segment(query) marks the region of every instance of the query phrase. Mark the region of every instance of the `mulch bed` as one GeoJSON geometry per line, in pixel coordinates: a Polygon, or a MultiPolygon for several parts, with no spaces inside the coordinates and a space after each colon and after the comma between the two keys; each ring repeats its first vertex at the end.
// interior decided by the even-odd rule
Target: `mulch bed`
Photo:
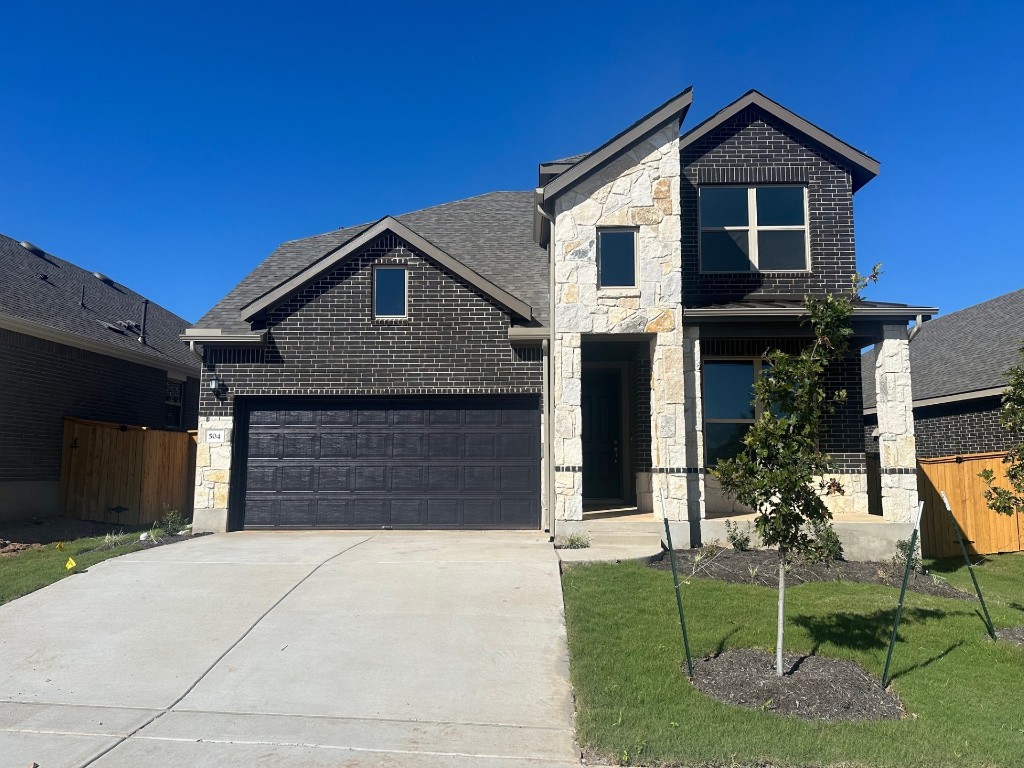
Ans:
{"type": "Polygon", "coordinates": [[[998,640],[1007,642],[1024,647],[1024,626],[1015,626],[996,630],[996,636],[998,640]]]}
{"type": "Polygon", "coordinates": [[[787,671],[781,678],[775,675],[775,656],[759,649],[726,650],[716,656],[695,661],[693,684],[704,693],[723,702],[810,720],[843,721],[876,720],[895,720],[904,717],[905,711],[899,699],[884,689],[879,682],[854,663],[820,656],[784,655],[784,661],[787,671]]]}
{"type": "Polygon", "coordinates": [[[138,542],[139,535],[143,532],[148,531],[149,527],[129,527],[99,522],[77,520],[66,518],[48,518],[34,521],[0,523],[0,557],[14,556],[25,550],[38,549],[50,544],[90,537],[102,537],[108,533],[126,532],[124,543],[137,542],[146,548],[179,542],[193,537],[189,535],[166,535],[157,541],[138,542]]]}
{"type": "MultiPolygon", "coordinates": [[[[741,551],[729,548],[677,550],[675,554],[681,580],[693,576],[717,579],[731,583],[752,584],[771,587],[777,586],[778,574],[778,558],[774,551],[755,550],[741,551]]],[[[836,561],[827,565],[793,562],[786,574],[787,587],[807,582],[854,582],[886,585],[897,589],[901,586],[903,570],[892,563],[836,561]]],[[[907,589],[935,596],[960,599],[976,599],[973,595],[957,589],[944,580],[934,579],[931,574],[916,571],[911,574],[907,589]]],[[[671,568],[668,556],[650,566],[664,571],[671,568]]]]}

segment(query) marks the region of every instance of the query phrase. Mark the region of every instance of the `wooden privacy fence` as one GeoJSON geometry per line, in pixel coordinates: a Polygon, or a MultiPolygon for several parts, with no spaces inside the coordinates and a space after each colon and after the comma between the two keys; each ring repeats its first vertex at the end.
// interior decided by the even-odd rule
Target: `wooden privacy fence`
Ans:
{"type": "Polygon", "coordinates": [[[958,524],[962,530],[969,551],[978,555],[1024,550],[1024,523],[1020,514],[1009,516],[998,514],[988,508],[983,495],[985,485],[978,475],[983,469],[992,469],[997,479],[1004,487],[1008,486],[1002,461],[1005,453],[981,453],[919,460],[918,487],[920,497],[925,503],[921,526],[923,555],[933,557],[959,556],[960,552],[953,528],[940,496],[941,491],[945,491],[958,524]]]}
{"type": "Polygon", "coordinates": [[[157,521],[169,509],[190,517],[193,509],[196,448],[196,433],[167,431],[69,418],[65,418],[60,486],[60,501],[64,517],[129,525],[144,525],[157,521]]]}

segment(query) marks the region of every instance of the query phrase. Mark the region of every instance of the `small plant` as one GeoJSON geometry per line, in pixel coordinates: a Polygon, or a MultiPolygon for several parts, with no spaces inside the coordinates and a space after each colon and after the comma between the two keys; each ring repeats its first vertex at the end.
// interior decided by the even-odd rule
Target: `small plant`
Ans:
{"type": "Polygon", "coordinates": [[[711,564],[724,550],[717,539],[708,542],[700,547],[697,552],[693,555],[691,563],[691,576],[697,576],[700,571],[706,571],[711,564]]]}
{"type": "Polygon", "coordinates": [[[732,521],[726,521],[725,525],[726,531],[726,538],[729,543],[735,550],[744,552],[750,550],[751,546],[751,536],[752,526],[748,523],[745,530],[741,530],[738,524],[732,521]]]}
{"type": "Polygon", "coordinates": [[[897,540],[895,546],[896,552],[892,560],[892,564],[894,571],[898,574],[902,574],[905,570],[909,561],[913,572],[922,572],[922,562],[917,547],[911,547],[911,541],[907,539],[897,540]]]}
{"type": "Polygon", "coordinates": [[[129,537],[123,530],[118,530],[117,532],[109,531],[105,534],[102,548],[108,550],[119,547],[125,544],[129,537]]]}
{"type": "Polygon", "coordinates": [[[816,563],[828,565],[835,561],[842,559],[843,549],[841,541],[827,518],[813,521],[808,524],[810,543],[801,556],[804,561],[810,563],[816,563]]]}
{"type": "Polygon", "coordinates": [[[174,510],[165,505],[163,515],[158,522],[160,526],[169,534],[176,534],[187,524],[187,520],[178,510],[174,510]]]}
{"type": "Polygon", "coordinates": [[[586,531],[574,531],[567,536],[563,537],[556,542],[555,549],[580,549],[589,548],[591,544],[589,536],[586,531]]]}
{"type": "Polygon", "coordinates": [[[757,580],[759,573],[759,566],[755,565],[748,565],[748,572],[750,579],[750,583],[755,584],[757,580]]]}

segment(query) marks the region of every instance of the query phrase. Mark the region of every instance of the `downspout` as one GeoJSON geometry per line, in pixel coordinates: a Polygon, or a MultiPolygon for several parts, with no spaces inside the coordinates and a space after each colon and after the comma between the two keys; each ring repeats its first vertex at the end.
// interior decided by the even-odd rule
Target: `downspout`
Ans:
{"type": "Polygon", "coordinates": [[[549,338],[542,344],[546,351],[544,371],[547,379],[545,389],[545,441],[547,460],[545,468],[547,475],[546,489],[547,501],[546,517],[548,525],[547,529],[552,540],[555,536],[555,460],[553,439],[554,417],[554,384],[553,356],[556,349],[555,338],[555,279],[554,266],[555,244],[554,230],[555,218],[545,210],[539,203],[536,211],[549,222],[549,238],[548,246],[549,268],[549,338]]]}

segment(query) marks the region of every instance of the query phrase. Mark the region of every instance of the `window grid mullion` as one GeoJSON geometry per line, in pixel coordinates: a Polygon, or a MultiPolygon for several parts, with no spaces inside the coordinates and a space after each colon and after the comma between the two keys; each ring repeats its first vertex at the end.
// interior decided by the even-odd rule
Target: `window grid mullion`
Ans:
{"type": "Polygon", "coordinates": [[[757,222],[757,208],[756,187],[747,187],[748,205],[748,222],[749,226],[748,243],[749,256],[751,263],[756,270],[760,270],[758,258],[757,243],[758,239],[757,234],[758,227],[757,222]]]}

